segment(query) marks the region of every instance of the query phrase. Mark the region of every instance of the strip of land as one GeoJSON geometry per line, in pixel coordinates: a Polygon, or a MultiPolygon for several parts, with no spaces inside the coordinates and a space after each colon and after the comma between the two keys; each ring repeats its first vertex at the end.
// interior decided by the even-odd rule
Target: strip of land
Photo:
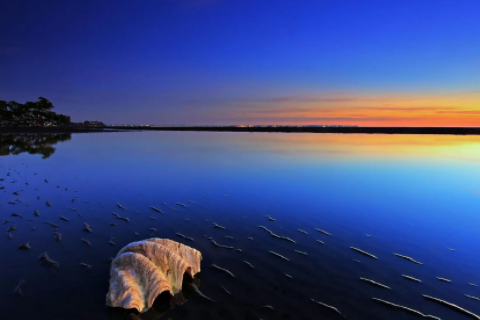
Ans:
{"type": "Polygon", "coordinates": [[[78,128],[74,127],[0,127],[0,133],[58,133],[63,132],[67,133],[86,132],[101,132],[124,131],[181,131],[214,132],[263,132],[296,133],[326,133],[349,134],[419,134],[442,135],[480,135],[480,127],[247,127],[225,126],[126,126],[106,126],[104,127],[82,127],[78,128]]]}

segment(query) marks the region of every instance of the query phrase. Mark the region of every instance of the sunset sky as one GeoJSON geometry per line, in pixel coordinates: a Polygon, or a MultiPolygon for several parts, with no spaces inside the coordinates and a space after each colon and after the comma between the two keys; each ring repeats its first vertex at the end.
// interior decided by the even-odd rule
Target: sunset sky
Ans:
{"type": "Polygon", "coordinates": [[[71,115],[73,121],[100,120],[110,124],[354,124],[361,126],[480,126],[480,0],[298,0],[113,0],[51,1],[17,0],[0,3],[0,100],[33,101],[42,95],[54,103],[55,111],[71,115]]]}

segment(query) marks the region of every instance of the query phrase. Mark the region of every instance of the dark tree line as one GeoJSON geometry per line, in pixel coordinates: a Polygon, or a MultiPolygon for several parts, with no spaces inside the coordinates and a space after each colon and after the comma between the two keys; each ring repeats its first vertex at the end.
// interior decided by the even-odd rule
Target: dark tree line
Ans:
{"type": "Polygon", "coordinates": [[[27,102],[23,104],[12,101],[9,102],[0,100],[0,126],[60,126],[69,125],[71,121],[69,116],[68,116],[51,111],[54,107],[50,101],[40,96],[38,102],[27,102]]]}
{"type": "Polygon", "coordinates": [[[62,134],[23,134],[19,135],[9,134],[0,135],[0,156],[17,155],[26,152],[30,154],[41,154],[43,159],[45,159],[52,155],[56,149],[52,146],[60,142],[71,140],[71,134],[67,133],[62,134]]]}

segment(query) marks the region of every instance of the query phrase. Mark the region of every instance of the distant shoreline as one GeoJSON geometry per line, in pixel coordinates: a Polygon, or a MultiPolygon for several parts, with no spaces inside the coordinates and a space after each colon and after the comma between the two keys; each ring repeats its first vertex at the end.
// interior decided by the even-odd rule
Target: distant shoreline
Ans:
{"type": "Polygon", "coordinates": [[[219,126],[203,127],[188,126],[156,127],[134,126],[123,127],[117,126],[107,126],[105,127],[79,128],[59,127],[0,127],[0,133],[78,133],[101,132],[116,132],[139,131],[186,131],[209,132],[252,132],[291,133],[326,133],[349,134],[416,134],[420,135],[424,134],[441,135],[480,135],[480,127],[223,127],[219,126]]]}

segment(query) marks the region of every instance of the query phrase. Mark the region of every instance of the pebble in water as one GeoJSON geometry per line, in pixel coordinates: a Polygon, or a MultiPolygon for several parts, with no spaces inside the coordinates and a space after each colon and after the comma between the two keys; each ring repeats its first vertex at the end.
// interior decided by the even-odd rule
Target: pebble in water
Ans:
{"type": "Polygon", "coordinates": [[[195,240],[192,238],[191,238],[179,233],[176,233],[176,235],[184,239],[194,242],[195,240]]]}
{"type": "Polygon", "coordinates": [[[360,280],[364,281],[376,286],[387,289],[391,289],[391,288],[387,286],[374,281],[369,279],[363,278],[361,276],[360,280]]]}
{"type": "Polygon", "coordinates": [[[316,228],[315,229],[315,230],[321,233],[326,235],[331,236],[331,234],[323,230],[316,228]]]}
{"type": "Polygon", "coordinates": [[[91,245],[90,241],[83,239],[81,239],[81,241],[90,247],[91,247],[91,245]]]}
{"type": "Polygon", "coordinates": [[[418,279],[414,278],[410,276],[404,275],[401,276],[404,277],[404,278],[412,281],[421,283],[422,281],[418,279]]]}
{"type": "Polygon", "coordinates": [[[155,207],[151,206],[150,208],[155,211],[161,213],[162,213],[164,212],[159,209],[155,207]]]}
{"type": "Polygon", "coordinates": [[[58,268],[59,267],[59,263],[56,261],[52,260],[49,256],[47,252],[45,252],[41,254],[38,259],[41,262],[39,263],[45,264],[49,266],[58,268]]]}
{"type": "Polygon", "coordinates": [[[234,249],[234,247],[221,245],[216,242],[212,239],[211,240],[212,244],[217,247],[227,249],[234,249]]]}
{"type": "Polygon", "coordinates": [[[415,260],[410,257],[402,255],[397,253],[393,253],[394,255],[410,261],[417,264],[421,265],[424,264],[420,262],[415,260]]]}
{"type": "Polygon", "coordinates": [[[480,316],[477,315],[471,312],[456,305],[440,299],[429,296],[424,294],[423,297],[428,300],[441,304],[450,308],[460,313],[464,313],[463,314],[475,319],[480,320],[480,316]]]}
{"type": "Polygon", "coordinates": [[[22,296],[23,296],[22,288],[23,286],[26,282],[26,280],[22,278],[19,283],[14,290],[14,293],[18,294],[22,296]]]}
{"type": "Polygon", "coordinates": [[[270,253],[284,260],[289,261],[290,261],[289,259],[273,251],[269,251],[270,253]]]}
{"type": "Polygon", "coordinates": [[[322,302],[317,301],[313,299],[311,299],[311,301],[319,305],[329,309],[335,312],[343,317],[345,317],[337,308],[326,304],[322,302]]]}
{"type": "Polygon", "coordinates": [[[353,250],[358,252],[362,254],[370,257],[374,259],[378,259],[377,257],[372,254],[369,253],[360,249],[353,247],[349,247],[353,250]]]}
{"type": "Polygon", "coordinates": [[[30,250],[31,248],[30,244],[29,243],[25,243],[21,245],[16,249],[26,250],[30,250]]]}
{"type": "Polygon", "coordinates": [[[211,265],[211,266],[216,269],[222,271],[235,278],[235,275],[228,270],[220,267],[214,264],[211,265]]]}
{"type": "Polygon", "coordinates": [[[90,226],[85,222],[83,225],[83,230],[86,232],[91,233],[93,232],[90,226]]]}
{"type": "Polygon", "coordinates": [[[79,265],[85,270],[88,272],[91,272],[92,270],[92,266],[85,263],[81,262],[79,265]]]}
{"type": "Polygon", "coordinates": [[[294,250],[295,252],[300,254],[308,256],[306,255],[309,255],[305,252],[297,250],[294,250]]]}
{"type": "Polygon", "coordinates": [[[398,309],[414,314],[421,316],[425,318],[428,318],[437,320],[441,320],[440,318],[430,315],[426,315],[416,310],[403,306],[396,304],[383,300],[376,298],[372,298],[373,300],[377,302],[388,306],[393,308],[398,309]]]}

